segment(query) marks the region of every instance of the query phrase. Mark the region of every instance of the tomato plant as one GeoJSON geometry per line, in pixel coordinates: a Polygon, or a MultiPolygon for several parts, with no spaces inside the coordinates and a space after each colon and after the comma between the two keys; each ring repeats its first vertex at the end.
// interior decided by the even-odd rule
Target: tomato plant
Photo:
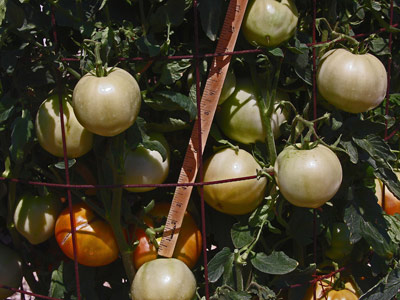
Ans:
{"type": "MultiPolygon", "coordinates": [[[[22,260],[16,252],[10,248],[0,244],[0,283],[9,287],[17,288],[21,285],[22,275],[22,260]]],[[[15,293],[11,290],[3,288],[0,288],[0,299],[5,299],[15,293]]]]}
{"type": "Polygon", "coordinates": [[[96,134],[104,136],[114,136],[124,131],[132,125],[135,121],[139,112],[141,104],[141,97],[139,85],[133,76],[125,70],[116,67],[108,70],[106,76],[98,77],[91,73],[85,74],[75,86],[72,99],[72,103],[75,114],[79,122],[88,130],[96,134]]]}
{"type": "Polygon", "coordinates": [[[302,207],[315,208],[322,206],[334,196],[340,187],[342,180],[342,169],[340,161],[334,152],[322,144],[320,144],[310,149],[299,149],[300,145],[286,147],[278,156],[274,166],[275,178],[280,191],[287,200],[294,205],[302,207]],[[318,189],[314,189],[317,185],[318,189]]]}
{"type": "Polygon", "coordinates": [[[330,247],[325,251],[325,255],[329,258],[335,261],[340,261],[349,256],[353,248],[353,244],[350,241],[350,231],[345,223],[336,222],[331,225],[330,232],[331,237],[330,240],[330,247]]]}
{"type": "MultiPolygon", "coordinates": [[[[392,215],[397,214],[395,213],[400,214],[400,200],[394,196],[392,192],[385,187],[385,192],[384,197],[385,201],[384,204],[384,209],[387,214],[392,215]]],[[[383,197],[382,193],[383,185],[382,181],[378,179],[375,179],[375,194],[378,200],[378,204],[381,206],[383,205],[382,202],[383,197]]],[[[400,181],[400,172],[396,170],[395,174],[400,181]]]]}
{"type": "MultiPolygon", "coordinates": [[[[77,260],[80,264],[88,266],[101,266],[109,264],[117,259],[118,255],[118,247],[111,228],[109,224],[98,216],[85,203],[78,203],[73,205],[72,210],[73,218],[75,219],[76,241],[77,242],[76,253],[77,260]]],[[[61,249],[69,258],[74,259],[74,255],[72,237],[69,208],[65,208],[61,213],[57,219],[55,227],[55,237],[61,249]]]]}
{"type": "Polygon", "coordinates": [[[320,60],[317,75],[317,87],[322,96],[330,103],[341,110],[352,113],[356,113],[365,112],[378,106],[383,100],[386,94],[387,88],[387,75],[385,67],[380,60],[373,55],[368,53],[364,54],[354,54],[344,49],[335,49],[327,52],[320,60]]]}
{"type": "Polygon", "coordinates": [[[50,193],[44,196],[35,195],[26,193],[18,201],[14,214],[14,221],[17,231],[22,235],[32,244],[38,244],[44,242],[54,235],[54,231],[55,223],[61,208],[61,202],[59,198],[53,194],[50,193]]]}
{"type": "MultiPolygon", "coordinates": [[[[35,123],[36,135],[41,146],[52,155],[59,157],[63,157],[64,154],[61,128],[59,98],[58,94],[54,94],[49,97],[40,105],[36,115],[35,123]]],[[[65,94],[61,97],[63,104],[63,112],[66,140],[66,146],[67,156],[70,158],[74,158],[82,156],[92,149],[93,139],[92,133],[86,130],[77,120],[72,107],[70,103],[71,95],[65,94]]]]}
{"type": "Polygon", "coordinates": [[[249,2],[249,6],[246,10],[242,26],[242,31],[248,42],[254,45],[257,45],[269,47],[274,47],[282,43],[292,37],[294,34],[298,20],[298,12],[293,0],[287,0],[280,1],[272,0],[254,0],[249,2]]]}
{"type": "MultiPolygon", "coordinates": [[[[252,211],[263,201],[266,188],[267,179],[263,177],[264,178],[241,181],[224,183],[215,185],[206,185],[203,187],[205,200],[210,206],[219,211],[227,214],[240,215],[248,213],[252,211]]],[[[223,180],[256,175],[256,171],[261,169],[261,167],[250,153],[242,149],[236,151],[230,148],[226,148],[215,153],[205,161],[204,168],[204,182],[223,180]]]]}
{"type": "Polygon", "coordinates": [[[138,270],[131,287],[132,300],[185,300],[191,300],[195,294],[196,290],[196,280],[193,274],[185,264],[179,260],[174,258],[160,258],[146,263],[138,270]]]}
{"type": "MultiPolygon", "coordinates": [[[[191,269],[195,266],[201,254],[202,248],[202,238],[201,233],[195,221],[189,212],[186,211],[176,245],[174,250],[173,257],[182,261],[191,269]]],[[[133,236],[139,240],[139,243],[136,247],[133,253],[134,264],[136,269],[148,261],[153,260],[157,258],[157,251],[147,235],[144,229],[137,227],[135,227],[133,236]]],[[[151,211],[142,218],[145,224],[151,228],[157,226],[164,225],[171,205],[167,203],[157,203],[151,211]]],[[[157,241],[161,241],[161,236],[155,236],[157,241]]]]}
{"type": "MultiPolygon", "coordinates": [[[[161,184],[167,177],[169,172],[170,156],[168,142],[161,133],[152,133],[148,136],[150,141],[158,141],[163,145],[167,152],[167,157],[164,159],[158,151],[145,148],[143,145],[139,145],[135,150],[127,150],[124,165],[123,184],[161,184]]],[[[144,192],[156,189],[153,187],[131,187],[126,190],[133,192],[144,192]]]]}
{"type": "MultiPolygon", "coordinates": [[[[223,104],[217,115],[217,123],[225,135],[238,142],[246,144],[265,141],[266,135],[266,128],[262,121],[263,117],[256,99],[253,85],[249,79],[240,79],[238,81],[236,90],[223,104]]],[[[288,114],[275,104],[275,110],[270,121],[274,137],[277,138],[280,134],[280,126],[286,119],[287,115],[288,114]]],[[[275,101],[288,100],[289,98],[286,93],[278,91],[275,101]]]]}

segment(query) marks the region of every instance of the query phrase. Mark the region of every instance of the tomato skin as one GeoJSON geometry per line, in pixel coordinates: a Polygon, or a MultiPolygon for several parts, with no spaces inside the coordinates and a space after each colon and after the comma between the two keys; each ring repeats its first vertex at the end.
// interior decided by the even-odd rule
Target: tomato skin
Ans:
{"type": "MultiPolygon", "coordinates": [[[[182,225],[174,251],[172,258],[173,257],[182,261],[191,269],[195,266],[202,252],[202,237],[201,232],[192,216],[186,211],[184,216],[182,225]]],[[[139,240],[139,244],[135,249],[133,253],[133,257],[135,268],[138,269],[146,262],[157,258],[157,250],[151,242],[142,228],[136,228],[134,231],[134,236],[139,240]]],[[[160,221],[167,218],[170,207],[170,203],[157,203],[149,213],[150,217],[145,216],[143,220],[150,227],[154,227],[153,218],[160,221]]]]}
{"type": "MultiPolygon", "coordinates": [[[[400,199],[396,198],[390,190],[386,187],[385,188],[385,209],[384,207],[385,212],[389,215],[393,215],[397,213],[400,214],[400,199]]],[[[382,195],[383,183],[379,179],[375,179],[375,194],[378,200],[378,204],[382,207],[382,195]]],[[[400,181],[400,171],[395,171],[396,176],[400,181]]]]}
{"type": "MultiPolygon", "coordinates": [[[[342,169],[341,164],[335,153],[322,144],[318,144],[316,147],[308,150],[297,149],[292,145],[285,148],[278,156],[274,166],[275,178],[280,191],[287,200],[294,205],[301,207],[313,208],[317,208],[321,206],[331,199],[337,193],[342,181],[342,169]]],[[[300,143],[296,146],[300,147],[300,143]]]]}
{"type": "Polygon", "coordinates": [[[353,248],[353,244],[350,243],[350,231],[345,223],[336,222],[332,225],[331,230],[331,243],[330,247],[325,251],[325,255],[329,258],[335,261],[340,261],[347,257],[351,252],[353,248]]]}
{"type": "Polygon", "coordinates": [[[314,287],[316,290],[316,300],[358,300],[359,298],[355,289],[354,285],[349,281],[345,282],[343,289],[337,290],[333,289],[333,277],[329,278],[322,281],[319,281],[313,285],[309,287],[303,300],[314,300],[314,287]]]}
{"type": "MultiPolygon", "coordinates": [[[[16,252],[10,248],[0,243],[0,283],[9,287],[15,288],[19,288],[22,278],[22,260],[16,252]]],[[[0,288],[0,298],[1,300],[5,299],[15,293],[13,291],[8,289],[0,288]]]]}
{"type": "Polygon", "coordinates": [[[387,75],[385,67],[379,59],[370,54],[354,54],[344,49],[333,49],[324,54],[319,63],[317,74],[317,86],[320,93],[328,102],[337,108],[350,113],[358,113],[365,112],[376,107],[382,102],[386,95],[387,87],[387,75]]]}
{"type": "Polygon", "coordinates": [[[52,194],[49,194],[45,196],[41,196],[29,194],[24,194],[18,201],[14,214],[14,223],[18,232],[26,238],[33,245],[39,244],[47,240],[54,235],[54,231],[55,223],[61,208],[61,203],[59,199],[52,194]]]}
{"type": "MultiPolygon", "coordinates": [[[[264,142],[266,137],[266,129],[262,121],[261,112],[254,94],[254,87],[250,79],[238,79],[237,86],[235,92],[224,102],[217,114],[217,124],[226,136],[238,142],[245,144],[249,144],[257,142],[257,141],[264,142]]],[[[279,127],[286,119],[287,113],[283,111],[275,105],[275,110],[270,121],[273,133],[275,138],[279,137],[280,133],[279,127]]],[[[289,100],[289,97],[286,93],[278,91],[276,97],[275,101],[278,102],[282,100],[289,100]]]]}
{"type": "MultiPolygon", "coordinates": [[[[58,157],[64,157],[62,136],[59,105],[59,96],[55,94],[43,101],[38,110],[35,120],[35,130],[38,141],[42,148],[51,154],[58,157]]],[[[66,141],[67,154],[68,158],[76,158],[85,154],[91,150],[93,145],[93,134],[84,128],[79,122],[76,117],[73,109],[70,103],[71,95],[67,94],[62,95],[64,122],[66,141]]]]}
{"type": "MultiPolygon", "coordinates": [[[[127,151],[124,164],[123,184],[159,184],[164,182],[168,175],[170,162],[170,151],[168,143],[164,136],[159,133],[151,133],[149,136],[151,141],[159,141],[164,146],[167,151],[167,158],[163,161],[161,154],[155,150],[150,150],[140,145],[133,151],[129,150],[127,151]]],[[[131,192],[147,192],[155,189],[155,187],[134,187],[125,189],[131,192]]]]}
{"type": "Polygon", "coordinates": [[[226,75],[226,77],[223,85],[218,103],[218,105],[220,105],[228,99],[234,92],[236,88],[236,84],[237,82],[235,74],[232,69],[229,69],[226,75]]]}
{"type": "Polygon", "coordinates": [[[131,290],[132,300],[191,300],[195,294],[196,288],[196,280],[192,272],[184,263],[177,259],[173,258],[160,258],[146,263],[138,270],[132,283],[131,290]]]}
{"type": "Polygon", "coordinates": [[[85,74],[78,82],[75,87],[73,93],[73,107],[77,118],[82,125],[88,130],[96,134],[104,136],[114,136],[124,131],[132,125],[135,121],[139,112],[141,104],[141,95],[139,85],[131,74],[124,70],[116,67],[112,69],[108,68],[109,74],[103,77],[98,77],[90,73],[85,74]]]}
{"type": "Polygon", "coordinates": [[[245,38],[250,44],[268,47],[275,47],[292,37],[295,32],[298,20],[298,12],[293,0],[284,0],[280,1],[272,0],[254,0],[249,3],[243,20],[242,29],[245,38]]]}
{"type": "MultiPolygon", "coordinates": [[[[234,215],[242,215],[252,211],[263,201],[266,188],[267,180],[264,176],[263,178],[209,185],[203,187],[205,201],[213,208],[223,213],[234,215]]],[[[223,180],[256,175],[256,169],[260,170],[261,166],[255,160],[252,155],[243,149],[239,149],[237,154],[235,150],[228,148],[219,151],[207,159],[204,165],[204,182],[223,180]]]]}
{"type": "MultiPolygon", "coordinates": [[[[117,244],[110,225],[105,221],[99,217],[91,210],[89,206],[84,203],[78,203],[73,205],[72,212],[75,219],[76,227],[77,260],[80,264],[93,267],[107,265],[117,259],[119,253],[117,244]]],[[[62,212],[56,221],[55,232],[55,237],[61,249],[68,258],[74,259],[73,247],[69,209],[67,206],[62,212]]]]}

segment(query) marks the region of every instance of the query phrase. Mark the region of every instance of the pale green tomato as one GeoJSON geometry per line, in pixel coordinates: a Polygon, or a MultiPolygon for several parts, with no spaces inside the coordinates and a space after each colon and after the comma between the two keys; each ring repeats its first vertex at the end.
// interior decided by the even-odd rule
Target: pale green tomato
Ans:
{"type": "MultiPolygon", "coordinates": [[[[217,123],[224,134],[228,137],[238,142],[245,144],[249,144],[257,142],[257,141],[264,142],[266,137],[266,130],[262,120],[260,109],[254,94],[254,88],[250,80],[246,79],[242,79],[237,81],[237,86],[235,91],[223,104],[217,114],[217,123]]],[[[280,133],[280,126],[286,119],[287,113],[276,105],[275,106],[275,110],[270,121],[272,130],[275,138],[279,137],[280,133]]],[[[289,100],[289,96],[285,92],[278,91],[275,100],[277,102],[284,100],[289,100]]]]}
{"type": "MultiPolygon", "coordinates": [[[[331,199],[337,193],[342,181],[342,169],[340,161],[334,152],[322,144],[318,144],[316,147],[306,150],[298,149],[293,145],[286,147],[283,151],[279,153],[274,166],[275,178],[280,191],[287,200],[295,206],[311,208],[317,208],[321,206],[331,199]]],[[[300,147],[300,143],[296,146],[300,147]]]]}
{"type": "MultiPolygon", "coordinates": [[[[265,177],[258,179],[245,180],[204,186],[204,199],[213,208],[223,213],[234,215],[240,215],[248,213],[254,210],[263,200],[266,188],[267,180],[265,177]]],[[[204,167],[204,182],[216,181],[256,175],[258,170],[262,169],[250,153],[242,149],[237,152],[231,148],[227,148],[219,151],[206,160],[204,167]]]]}
{"type": "Polygon", "coordinates": [[[269,47],[274,47],[289,39],[294,35],[298,20],[298,12],[293,0],[284,0],[280,1],[272,0],[250,0],[243,20],[242,31],[248,42],[254,45],[269,47]]]}
{"type": "Polygon", "coordinates": [[[98,77],[93,74],[88,73],[79,80],[73,91],[73,107],[78,120],[86,129],[96,134],[104,136],[114,136],[124,131],[134,124],[140,109],[141,103],[141,95],[139,86],[137,82],[131,74],[124,70],[119,68],[108,68],[108,76],[98,77]]]}
{"type": "Polygon", "coordinates": [[[54,231],[55,223],[61,207],[61,203],[58,198],[51,194],[44,196],[40,196],[28,194],[24,194],[18,201],[14,214],[14,221],[17,231],[27,239],[32,244],[38,244],[44,242],[54,235],[54,231]]]}
{"type": "MultiPolygon", "coordinates": [[[[59,95],[52,95],[41,104],[36,115],[35,126],[36,134],[40,145],[51,154],[58,157],[64,157],[59,104],[59,95]]],[[[62,95],[63,107],[63,114],[65,133],[67,154],[68,158],[77,158],[87,153],[92,149],[93,141],[93,134],[84,128],[78,121],[74,113],[74,111],[69,101],[71,100],[71,95],[66,94],[62,95]]]]}
{"type": "Polygon", "coordinates": [[[195,294],[196,288],[196,280],[193,274],[186,264],[179,260],[174,258],[160,258],[144,263],[139,269],[135,276],[131,286],[131,290],[132,300],[191,300],[195,294]]]}
{"type": "MultiPolygon", "coordinates": [[[[22,262],[18,254],[13,250],[1,244],[0,245],[0,283],[9,287],[15,288],[19,288],[22,278],[22,262]]],[[[15,293],[13,291],[8,289],[0,288],[0,300],[5,299],[15,293]]]]}
{"type": "Polygon", "coordinates": [[[232,69],[229,69],[226,75],[226,77],[223,85],[218,103],[220,105],[230,96],[231,96],[234,91],[235,91],[236,85],[236,77],[232,69]]]}
{"type": "MultiPolygon", "coordinates": [[[[167,149],[167,158],[163,161],[161,154],[155,150],[150,150],[140,145],[133,151],[129,150],[127,151],[124,164],[123,184],[159,184],[164,182],[167,177],[169,172],[170,156],[168,143],[163,135],[159,133],[151,133],[149,136],[151,141],[158,141],[167,149]]],[[[134,187],[132,188],[126,188],[126,190],[133,192],[144,192],[156,189],[153,187],[134,187]]]]}
{"type": "Polygon", "coordinates": [[[317,86],[320,93],[328,102],[337,108],[350,113],[358,113],[365,112],[376,107],[382,102],[385,97],[387,89],[387,74],[384,66],[380,60],[371,54],[354,54],[344,49],[335,49],[329,51],[321,58],[317,73],[317,86]]]}

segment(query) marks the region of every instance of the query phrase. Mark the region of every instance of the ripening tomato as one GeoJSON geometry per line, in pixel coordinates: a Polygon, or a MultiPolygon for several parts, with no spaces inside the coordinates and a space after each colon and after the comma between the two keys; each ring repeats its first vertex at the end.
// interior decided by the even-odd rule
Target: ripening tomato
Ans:
{"type": "Polygon", "coordinates": [[[309,287],[303,300],[314,300],[314,289],[316,289],[316,300],[358,300],[360,296],[358,296],[355,288],[352,282],[348,281],[344,282],[344,287],[337,289],[337,290],[333,288],[334,282],[334,277],[329,277],[331,278],[324,279],[309,287]]]}
{"type": "MultiPolygon", "coordinates": [[[[109,264],[117,259],[119,251],[111,226],[92,211],[89,206],[84,203],[73,204],[72,213],[75,220],[76,238],[76,254],[78,263],[88,266],[101,266],[109,264]]],[[[74,259],[74,255],[72,237],[69,208],[68,207],[62,211],[56,222],[55,229],[55,237],[61,249],[69,258],[74,259]]]]}
{"type": "MultiPolygon", "coordinates": [[[[396,198],[390,190],[386,187],[385,188],[385,199],[384,208],[385,212],[389,215],[393,215],[396,213],[400,214],[400,199],[396,198]]],[[[375,194],[378,200],[378,204],[382,207],[382,195],[383,183],[379,179],[375,179],[375,190],[376,190],[375,194]]],[[[395,173],[398,179],[400,180],[400,171],[396,171],[395,173]]]]}
{"type": "MultiPolygon", "coordinates": [[[[202,248],[202,235],[195,221],[189,212],[186,211],[184,216],[182,225],[174,251],[173,256],[171,256],[184,262],[189,268],[193,268],[196,264],[201,254],[202,248]]],[[[139,241],[139,245],[135,249],[133,253],[133,257],[135,268],[138,269],[146,262],[157,258],[157,251],[152,243],[147,236],[145,232],[142,228],[135,228],[134,235],[139,241]]],[[[151,211],[143,219],[147,226],[152,227],[164,225],[170,208],[170,203],[157,203],[151,211]]],[[[157,237],[157,242],[161,241],[162,236],[161,232],[159,237],[157,237]]]]}
{"type": "MultiPolygon", "coordinates": [[[[10,248],[0,244],[0,284],[13,288],[17,288],[20,286],[22,278],[22,260],[16,252],[10,248]]],[[[3,288],[0,288],[0,298],[1,300],[5,299],[15,293],[11,290],[3,288]]]]}
{"type": "Polygon", "coordinates": [[[137,271],[131,286],[131,290],[132,300],[192,300],[196,291],[196,280],[190,269],[180,260],[173,258],[160,258],[146,263],[137,271]]]}
{"type": "Polygon", "coordinates": [[[358,113],[365,112],[376,107],[382,102],[385,97],[387,89],[387,75],[385,67],[379,59],[370,54],[354,54],[347,50],[343,49],[333,49],[324,54],[319,63],[317,74],[317,86],[322,97],[337,108],[350,113],[358,113]]]}
{"type": "MultiPolygon", "coordinates": [[[[48,152],[53,155],[59,157],[64,157],[62,134],[60,115],[59,96],[55,94],[46,99],[40,106],[36,115],[35,124],[35,129],[39,144],[48,152]]],[[[63,114],[66,143],[66,149],[68,158],[77,158],[87,153],[92,149],[93,141],[93,134],[87,130],[78,122],[71,104],[70,105],[71,95],[67,94],[62,95],[63,109],[63,114]]]]}
{"type": "MultiPolygon", "coordinates": [[[[164,182],[167,177],[169,172],[170,152],[168,143],[164,136],[160,133],[149,133],[150,141],[157,141],[161,143],[167,151],[167,156],[164,161],[159,151],[148,149],[141,145],[140,145],[133,151],[127,149],[124,165],[123,184],[159,184],[164,182]]],[[[155,187],[132,187],[124,189],[133,192],[146,192],[155,189],[155,187]]]]}
{"type": "MultiPolygon", "coordinates": [[[[334,152],[322,144],[319,144],[311,149],[299,149],[292,145],[285,148],[278,156],[274,166],[275,178],[280,191],[287,200],[294,205],[301,207],[316,208],[320,207],[332,198],[338,190],[342,181],[342,169],[340,161],[334,152]]],[[[298,143],[296,147],[302,147],[298,143]]]]}
{"type": "MultiPolygon", "coordinates": [[[[258,179],[254,179],[223,183],[222,184],[206,185],[203,187],[204,193],[204,200],[213,208],[223,213],[235,215],[240,215],[248,213],[254,210],[263,200],[266,188],[267,179],[264,177],[258,179]]],[[[207,159],[204,165],[204,182],[223,180],[256,175],[258,171],[261,167],[250,153],[242,149],[236,151],[230,148],[226,148],[217,152],[207,159]]]]}
{"type": "Polygon", "coordinates": [[[27,239],[33,245],[41,243],[47,240],[54,235],[54,229],[55,223],[61,208],[61,204],[60,199],[53,194],[48,194],[44,196],[33,195],[26,192],[18,201],[14,214],[14,223],[17,231],[27,239]]]}
{"type": "MultiPolygon", "coordinates": [[[[266,138],[266,129],[263,123],[259,106],[255,97],[253,83],[248,79],[242,79],[238,80],[235,92],[221,105],[221,109],[217,112],[217,124],[226,136],[238,142],[245,144],[249,144],[257,142],[257,141],[264,142],[266,138]]],[[[280,126],[286,119],[287,113],[283,111],[275,105],[275,110],[273,113],[270,121],[273,133],[275,138],[279,137],[280,133],[280,126]]],[[[289,96],[285,92],[278,91],[275,100],[277,102],[284,100],[289,100],[289,96]]]]}
{"type": "Polygon", "coordinates": [[[80,123],[88,130],[96,134],[104,136],[114,136],[124,131],[134,124],[140,109],[141,103],[141,95],[139,85],[133,76],[125,70],[116,67],[107,69],[108,74],[102,77],[98,77],[91,73],[85,74],[78,82],[74,88],[72,102],[75,114],[80,123]]]}
{"type": "Polygon", "coordinates": [[[242,31],[246,39],[250,44],[268,47],[275,47],[291,38],[295,32],[298,20],[298,12],[293,0],[284,0],[280,1],[272,0],[253,0],[250,1],[245,13],[242,26],[242,31]]]}
{"type": "Polygon", "coordinates": [[[330,243],[330,247],[325,251],[325,255],[329,258],[337,262],[339,262],[348,257],[352,251],[354,245],[350,241],[350,232],[346,224],[340,222],[336,222],[331,226],[330,231],[331,236],[330,243]]]}

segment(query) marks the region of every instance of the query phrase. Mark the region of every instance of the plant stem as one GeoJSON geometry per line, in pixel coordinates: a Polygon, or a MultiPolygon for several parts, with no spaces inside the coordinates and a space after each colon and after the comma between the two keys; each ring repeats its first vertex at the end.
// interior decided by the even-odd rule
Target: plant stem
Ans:
{"type": "Polygon", "coordinates": [[[238,249],[235,249],[235,254],[234,252],[235,258],[234,260],[235,264],[235,273],[236,277],[237,291],[243,291],[244,289],[243,273],[242,271],[243,267],[243,263],[240,260],[240,255],[238,249]]]}

